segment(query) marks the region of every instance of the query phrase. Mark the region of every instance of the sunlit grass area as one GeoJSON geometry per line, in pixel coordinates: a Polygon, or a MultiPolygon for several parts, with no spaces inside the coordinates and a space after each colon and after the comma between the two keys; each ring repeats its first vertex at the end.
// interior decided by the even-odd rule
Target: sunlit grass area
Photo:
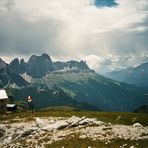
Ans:
{"type": "Polygon", "coordinates": [[[96,118],[99,120],[107,123],[118,124],[132,125],[134,123],[138,122],[143,125],[146,126],[148,126],[148,115],[146,114],[135,113],[123,112],[107,112],[89,111],[76,110],[75,108],[65,107],[56,107],[52,108],[48,108],[44,110],[36,111],[33,112],[33,115],[31,111],[17,113],[13,113],[5,115],[1,114],[0,117],[0,122],[7,120],[11,121],[9,122],[13,122],[17,121],[17,119],[25,118],[32,121],[33,117],[67,117],[76,116],[81,117],[83,116],[91,118],[96,118]]]}

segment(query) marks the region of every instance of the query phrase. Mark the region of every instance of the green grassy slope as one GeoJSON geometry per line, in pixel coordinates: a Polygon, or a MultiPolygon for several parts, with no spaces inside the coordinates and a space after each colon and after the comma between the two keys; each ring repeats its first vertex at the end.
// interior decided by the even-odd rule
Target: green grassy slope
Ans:
{"type": "Polygon", "coordinates": [[[89,104],[84,102],[79,101],[72,98],[63,91],[62,89],[58,88],[49,89],[47,88],[43,89],[44,86],[40,88],[38,87],[32,86],[28,86],[30,87],[25,87],[21,89],[17,89],[7,88],[7,92],[8,94],[11,93],[17,101],[22,101],[27,103],[27,96],[31,95],[33,99],[33,105],[35,109],[46,108],[46,107],[61,106],[66,106],[73,107],[78,109],[91,110],[97,110],[99,111],[100,109],[94,105],[89,104]]]}
{"type": "Polygon", "coordinates": [[[44,85],[48,88],[52,90],[55,86],[61,89],[69,96],[77,101],[86,102],[90,104],[98,107],[104,110],[119,111],[133,111],[140,106],[145,105],[143,104],[148,104],[148,100],[146,95],[145,95],[148,91],[148,90],[147,90],[143,88],[125,84],[126,83],[120,83],[116,81],[107,78],[92,72],[85,73],[82,72],[78,73],[74,73],[54,74],[50,74],[42,79],[36,79],[32,81],[32,84],[36,86],[44,85]]]}
{"type": "Polygon", "coordinates": [[[94,110],[115,111],[133,111],[143,105],[148,105],[148,99],[146,94],[148,94],[148,88],[138,87],[134,86],[112,80],[97,74],[93,72],[86,72],[72,73],[66,73],[54,74],[50,74],[45,77],[36,79],[32,79],[31,85],[18,89],[12,89],[7,88],[7,92],[13,95],[18,100],[23,101],[27,101],[27,96],[31,95],[33,97],[33,101],[36,108],[42,108],[56,106],[65,106],[74,107],[79,109],[94,110]]]}
{"type": "MultiPolygon", "coordinates": [[[[33,120],[33,117],[67,117],[76,116],[81,117],[83,116],[91,118],[96,118],[101,121],[108,123],[117,124],[131,125],[137,122],[143,125],[144,126],[148,126],[148,118],[147,114],[134,113],[124,112],[108,112],[90,111],[86,111],[82,110],[77,111],[73,109],[75,108],[59,107],[53,107],[55,108],[50,108],[43,110],[37,111],[32,114],[31,111],[16,113],[10,114],[6,116],[0,116],[0,122],[8,120],[13,122],[14,119],[19,118],[25,118],[28,120],[33,120]]],[[[15,121],[17,121],[16,119],[15,121]]]]}

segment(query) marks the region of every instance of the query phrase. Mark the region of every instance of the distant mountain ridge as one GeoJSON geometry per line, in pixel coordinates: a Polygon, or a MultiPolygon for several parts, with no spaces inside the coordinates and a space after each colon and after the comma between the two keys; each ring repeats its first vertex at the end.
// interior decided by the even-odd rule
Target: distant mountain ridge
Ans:
{"type": "Polygon", "coordinates": [[[11,94],[16,98],[21,101],[25,99],[28,95],[32,95],[35,100],[35,107],[38,108],[42,108],[52,106],[68,106],[73,107],[78,109],[91,110],[99,110],[101,109],[97,107],[88,103],[79,101],[80,100],[75,100],[68,95],[59,87],[55,85],[49,89],[45,84],[34,85],[31,81],[34,81],[34,79],[44,79],[44,77],[51,73],[55,74],[59,74],[68,72],[73,73],[82,71],[85,72],[91,71],[87,65],[84,61],[79,62],[75,61],[61,62],[54,62],[53,63],[48,54],[43,54],[40,56],[32,55],[28,61],[29,62],[25,62],[24,59],[18,60],[20,59],[16,58],[9,64],[5,63],[1,58],[0,61],[0,89],[4,88],[11,94]]]}
{"type": "Polygon", "coordinates": [[[132,68],[133,67],[125,69],[124,70],[114,71],[110,73],[107,74],[107,76],[115,80],[123,82],[130,84],[136,85],[139,86],[147,86],[148,88],[148,62],[144,63],[136,67],[132,68]]]}
{"type": "Polygon", "coordinates": [[[146,88],[135,86],[130,85],[113,80],[98,74],[94,71],[89,68],[86,62],[82,61],[78,62],[79,61],[57,62],[52,62],[48,54],[43,54],[40,56],[32,55],[27,63],[23,59],[19,60],[16,57],[10,64],[10,65],[1,60],[0,65],[0,88],[5,87],[7,91],[11,93],[16,98],[21,101],[23,100],[26,101],[26,97],[30,95],[32,96],[36,107],[39,108],[49,107],[56,106],[68,106],[80,109],[96,110],[117,111],[133,111],[139,107],[148,104],[147,93],[148,95],[148,89],[146,88]],[[15,77],[10,77],[15,74],[15,77]],[[3,80],[7,80],[6,82],[3,80]]]}
{"type": "Polygon", "coordinates": [[[52,62],[51,58],[46,54],[42,54],[41,56],[37,56],[35,55],[31,56],[28,62],[25,62],[22,58],[19,62],[19,59],[16,58],[10,63],[10,67],[15,71],[20,74],[26,73],[34,78],[41,78],[46,75],[53,72],[55,73],[62,72],[67,72],[65,71],[71,72],[88,71],[92,71],[94,70],[90,70],[88,66],[85,61],[79,61],[81,62],[70,60],[72,61],[64,62],[56,61],[58,62],[52,62]]]}
{"type": "Polygon", "coordinates": [[[5,63],[1,58],[0,60],[0,88],[10,86],[11,84],[11,87],[20,87],[29,85],[29,83],[22,78],[19,74],[11,69],[9,65],[5,63]]]}

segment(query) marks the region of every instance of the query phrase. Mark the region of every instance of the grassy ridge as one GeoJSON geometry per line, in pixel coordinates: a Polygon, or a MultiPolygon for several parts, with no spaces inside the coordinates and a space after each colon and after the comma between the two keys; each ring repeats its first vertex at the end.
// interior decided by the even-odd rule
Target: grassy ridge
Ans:
{"type": "Polygon", "coordinates": [[[3,121],[8,120],[12,123],[15,118],[25,118],[32,121],[33,117],[51,117],[49,116],[56,117],[66,117],[77,116],[81,117],[83,116],[91,118],[96,118],[101,121],[103,121],[107,123],[118,124],[131,125],[134,123],[138,122],[143,125],[146,126],[148,126],[148,118],[147,114],[132,113],[124,112],[106,112],[88,111],[78,111],[73,108],[59,108],[59,110],[57,106],[57,108],[49,108],[41,111],[37,111],[32,114],[30,111],[26,112],[16,113],[3,116],[4,115],[0,115],[0,122],[3,121]]]}

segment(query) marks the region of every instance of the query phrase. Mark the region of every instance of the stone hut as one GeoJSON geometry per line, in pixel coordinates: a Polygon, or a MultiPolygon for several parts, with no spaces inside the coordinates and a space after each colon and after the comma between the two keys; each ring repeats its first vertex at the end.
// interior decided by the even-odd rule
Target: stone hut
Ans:
{"type": "Polygon", "coordinates": [[[7,94],[5,90],[0,90],[0,113],[6,113],[7,111],[7,102],[8,98],[7,94]]]}

